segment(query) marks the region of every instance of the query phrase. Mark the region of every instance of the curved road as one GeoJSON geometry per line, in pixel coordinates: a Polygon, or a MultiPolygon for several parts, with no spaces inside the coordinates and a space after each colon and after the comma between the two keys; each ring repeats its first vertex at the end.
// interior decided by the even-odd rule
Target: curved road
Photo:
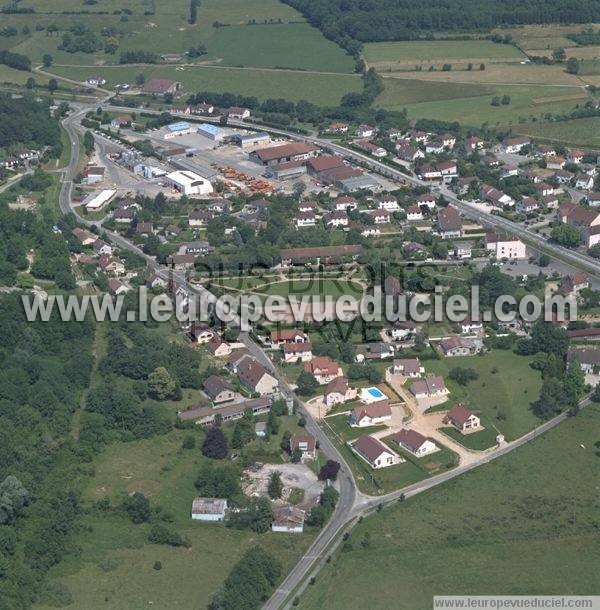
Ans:
{"type": "MultiPolygon", "coordinates": [[[[351,471],[341,454],[302,404],[298,407],[306,419],[306,429],[316,436],[324,453],[340,462],[341,467],[338,479],[340,498],[331,519],[320,532],[316,539],[266,603],[264,609],[271,610],[284,607],[291,592],[301,593],[307,585],[308,575],[316,573],[323,563],[329,545],[339,543],[341,537],[336,538],[345,527],[348,532],[357,521],[357,517],[370,513],[379,505],[396,501],[402,497],[411,497],[504,455],[523,445],[566,420],[570,415],[562,414],[520,438],[497,449],[484,454],[475,462],[379,497],[367,496],[358,490],[351,471]]],[[[65,175],[60,194],[60,207],[64,214],[74,213],[81,224],[88,226],[95,224],[101,226],[102,222],[92,222],[75,213],[71,203],[71,190],[80,154],[78,131],[80,118],[96,105],[82,106],[63,120],[63,124],[71,140],[71,155],[68,167],[63,170],[65,175]]],[[[402,182],[409,182],[420,186],[429,185],[361,154],[325,140],[308,136],[300,136],[281,130],[268,130],[295,139],[307,141],[342,154],[378,173],[402,182]]],[[[217,299],[214,295],[201,286],[189,283],[183,274],[165,268],[120,234],[106,231],[108,239],[121,248],[128,249],[143,257],[149,267],[163,277],[175,280],[191,293],[201,296],[214,304],[217,299]]],[[[478,210],[459,200],[448,189],[441,189],[442,194],[461,210],[464,214],[489,226],[501,228],[526,238],[531,243],[543,242],[544,248],[549,247],[545,240],[516,224],[478,210]]],[[[245,332],[241,332],[240,339],[254,356],[278,378],[283,395],[293,397],[293,390],[273,365],[266,352],[245,332]]],[[[600,265],[592,258],[566,250],[560,254],[568,255],[577,266],[584,266],[595,274],[600,273],[600,265]]],[[[248,126],[240,121],[230,121],[231,125],[248,126]]],[[[580,405],[585,406],[590,402],[587,397],[580,405]]]]}

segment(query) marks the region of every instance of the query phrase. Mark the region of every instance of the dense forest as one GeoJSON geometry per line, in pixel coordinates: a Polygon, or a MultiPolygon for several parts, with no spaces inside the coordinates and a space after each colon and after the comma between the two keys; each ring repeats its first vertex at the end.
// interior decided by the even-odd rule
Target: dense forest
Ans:
{"type": "Polygon", "coordinates": [[[8,94],[0,95],[0,147],[8,147],[15,144],[31,145],[37,149],[45,145],[54,147],[60,144],[61,140],[58,122],[50,116],[48,102],[36,102],[32,96],[14,99],[8,94]]]}
{"type": "Polygon", "coordinates": [[[553,23],[592,23],[600,20],[600,2],[596,0],[530,0],[526,2],[519,0],[456,0],[452,2],[440,2],[436,0],[424,0],[416,4],[407,0],[282,0],[306,16],[310,23],[320,29],[326,37],[336,42],[352,53],[356,53],[362,42],[394,40],[408,40],[425,36],[433,32],[488,29],[499,26],[553,23]]]}

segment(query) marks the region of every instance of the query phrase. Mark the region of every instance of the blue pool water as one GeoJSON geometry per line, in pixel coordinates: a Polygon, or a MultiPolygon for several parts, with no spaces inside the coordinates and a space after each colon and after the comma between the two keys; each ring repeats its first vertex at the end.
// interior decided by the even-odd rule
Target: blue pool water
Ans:
{"type": "Polygon", "coordinates": [[[375,398],[379,398],[383,397],[383,394],[379,389],[375,388],[368,388],[368,393],[375,398]]]}

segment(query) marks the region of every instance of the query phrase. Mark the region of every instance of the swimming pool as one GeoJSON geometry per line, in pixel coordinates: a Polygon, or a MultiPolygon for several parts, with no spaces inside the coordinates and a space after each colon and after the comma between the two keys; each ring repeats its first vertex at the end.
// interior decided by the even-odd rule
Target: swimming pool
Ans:
{"type": "Polygon", "coordinates": [[[386,399],[388,397],[378,388],[374,386],[370,387],[361,389],[361,399],[366,403],[370,403],[386,399]]]}

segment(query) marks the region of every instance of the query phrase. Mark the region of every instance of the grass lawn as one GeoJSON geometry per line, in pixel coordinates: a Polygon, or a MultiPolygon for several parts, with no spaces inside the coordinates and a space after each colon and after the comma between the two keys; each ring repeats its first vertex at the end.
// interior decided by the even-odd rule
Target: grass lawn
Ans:
{"type": "Polygon", "coordinates": [[[519,126],[515,128],[516,132],[533,136],[555,142],[580,146],[584,146],[596,147],[600,146],[600,117],[592,117],[552,123],[530,123],[519,126]]]}
{"type": "Polygon", "coordinates": [[[600,471],[600,457],[594,446],[600,438],[600,407],[596,405],[512,453],[442,485],[366,518],[355,528],[350,537],[351,547],[338,551],[302,597],[298,607],[309,610],[326,607],[334,610],[367,606],[371,608],[396,608],[400,610],[431,610],[433,595],[454,595],[597,594],[597,572],[600,559],[598,520],[597,484],[600,471]],[[368,531],[371,543],[365,548],[359,543],[368,531]]]}
{"type": "MultiPolygon", "coordinates": [[[[299,71],[291,71],[233,68],[214,66],[187,66],[176,71],[173,67],[163,66],[117,66],[109,67],[93,68],[93,71],[106,79],[108,87],[125,82],[133,83],[137,74],[143,72],[147,79],[154,77],[172,78],[181,82],[185,96],[191,93],[201,91],[229,92],[242,95],[254,96],[261,100],[269,98],[280,98],[284,93],[286,99],[293,101],[304,99],[316,104],[327,105],[337,104],[345,93],[352,91],[362,92],[362,81],[359,75],[345,74],[312,74],[299,71]]],[[[90,74],[91,68],[54,66],[51,70],[55,74],[83,82],[90,74]]]]}
{"type": "Polygon", "coordinates": [[[433,41],[416,41],[369,43],[365,45],[363,54],[368,64],[389,63],[420,63],[430,61],[445,61],[459,60],[477,62],[489,60],[518,60],[523,58],[524,54],[512,45],[497,44],[491,41],[481,40],[451,41],[445,40],[437,40],[433,41]]]}
{"type": "Polygon", "coordinates": [[[483,417],[485,423],[491,428],[495,427],[505,435],[506,441],[515,440],[541,422],[531,411],[530,404],[538,398],[541,382],[541,374],[529,367],[530,358],[517,355],[508,350],[494,350],[481,356],[446,358],[439,360],[428,360],[425,364],[426,372],[442,375],[451,392],[449,400],[437,409],[448,408],[457,402],[464,402],[472,409],[483,417]],[[447,377],[453,367],[472,368],[478,373],[479,377],[464,387],[447,377]]]}
{"type": "Polygon", "coordinates": [[[442,428],[441,431],[448,436],[455,440],[466,448],[476,450],[484,450],[496,445],[496,436],[497,432],[491,427],[487,427],[485,422],[483,420],[482,424],[485,428],[484,430],[470,434],[464,435],[459,431],[452,427],[442,428]]]}
{"type": "Polygon", "coordinates": [[[405,459],[404,463],[382,469],[374,470],[348,447],[347,441],[385,429],[384,425],[359,428],[353,428],[347,423],[348,415],[327,417],[321,425],[324,430],[340,450],[353,472],[355,479],[360,490],[371,495],[377,495],[389,492],[406,486],[438,473],[455,465],[455,454],[445,447],[441,447],[439,452],[419,459],[399,448],[395,443],[391,443],[390,447],[405,459]]]}
{"type": "Polygon", "coordinates": [[[354,281],[334,280],[320,278],[308,279],[310,280],[297,279],[284,282],[274,283],[259,289],[259,292],[270,295],[278,295],[286,297],[291,294],[300,296],[307,295],[313,295],[330,296],[334,299],[347,294],[355,296],[362,292],[362,287],[354,281]]]}

